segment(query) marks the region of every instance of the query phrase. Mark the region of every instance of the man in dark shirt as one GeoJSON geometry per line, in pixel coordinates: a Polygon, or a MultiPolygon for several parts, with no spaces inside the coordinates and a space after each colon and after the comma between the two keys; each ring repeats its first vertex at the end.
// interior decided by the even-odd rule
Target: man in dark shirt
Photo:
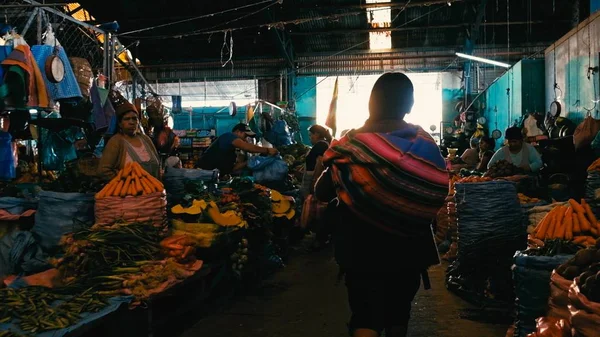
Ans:
{"type": "Polygon", "coordinates": [[[244,140],[248,137],[253,137],[256,135],[247,124],[241,123],[235,126],[232,131],[219,136],[201,156],[197,166],[202,169],[210,170],[214,169],[218,169],[222,175],[226,175],[239,170],[246,166],[247,162],[237,162],[236,148],[251,153],[256,153],[265,154],[271,156],[275,155],[279,152],[274,148],[269,148],[257,146],[249,143],[244,140]]]}

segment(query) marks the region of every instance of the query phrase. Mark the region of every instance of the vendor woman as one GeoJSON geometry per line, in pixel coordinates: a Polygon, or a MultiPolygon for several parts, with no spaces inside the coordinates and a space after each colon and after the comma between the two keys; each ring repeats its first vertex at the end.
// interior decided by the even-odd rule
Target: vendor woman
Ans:
{"type": "Polygon", "coordinates": [[[222,175],[227,175],[242,169],[247,165],[246,161],[237,161],[236,148],[246,152],[264,154],[274,156],[279,152],[274,148],[270,148],[262,147],[251,144],[245,140],[249,137],[254,137],[255,133],[251,130],[249,126],[243,123],[235,125],[232,131],[219,136],[201,156],[197,166],[202,169],[209,170],[218,169],[222,175]]]}
{"type": "Polygon", "coordinates": [[[313,193],[316,180],[321,175],[323,168],[321,161],[323,155],[328,148],[332,140],[332,136],[328,130],[324,127],[319,125],[314,125],[309,128],[309,137],[312,147],[306,157],[305,164],[305,170],[302,183],[301,192],[303,197],[307,197],[308,195],[313,193]]]}
{"type": "Polygon", "coordinates": [[[143,169],[156,178],[159,178],[160,170],[158,155],[151,139],[147,136],[141,133],[139,127],[139,115],[135,107],[130,103],[127,102],[117,107],[116,112],[118,132],[111,137],[103,151],[98,168],[98,175],[103,179],[107,181],[115,177],[119,170],[123,169],[126,164],[130,162],[136,162],[140,164],[143,169]]]}
{"type": "Polygon", "coordinates": [[[541,157],[537,150],[533,146],[528,143],[525,143],[521,128],[515,127],[511,127],[506,130],[505,140],[506,138],[506,145],[498,150],[489,161],[488,168],[489,168],[495,163],[501,160],[505,160],[514,165],[522,169],[527,173],[537,173],[542,168],[543,164],[541,157]]]}
{"type": "Polygon", "coordinates": [[[495,144],[495,140],[489,137],[482,137],[479,142],[479,161],[476,167],[476,171],[483,172],[487,171],[488,164],[494,154],[495,144]]]}

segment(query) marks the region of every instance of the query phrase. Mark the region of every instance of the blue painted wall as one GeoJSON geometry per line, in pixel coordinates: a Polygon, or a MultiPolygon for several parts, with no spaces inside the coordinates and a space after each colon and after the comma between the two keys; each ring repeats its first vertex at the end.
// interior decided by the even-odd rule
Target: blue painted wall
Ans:
{"type": "MultiPolygon", "coordinates": [[[[238,107],[236,116],[232,117],[228,114],[228,108],[218,113],[218,111],[224,109],[220,107],[215,107],[193,108],[192,117],[192,123],[191,127],[195,129],[216,129],[217,136],[230,131],[236,124],[246,121],[246,106],[242,107],[238,107]]],[[[174,115],[174,130],[186,130],[190,129],[190,120],[189,113],[184,111],[178,114],[174,115]]]]}
{"type": "Polygon", "coordinates": [[[317,81],[316,77],[297,77],[293,83],[292,94],[296,101],[296,111],[299,119],[302,138],[303,143],[309,145],[308,128],[316,123],[316,114],[317,106],[316,99],[317,91],[316,87],[317,81]]]}
{"type": "Polygon", "coordinates": [[[600,10],[600,0],[590,0],[590,13],[592,13],[592,14],[597,11],[600,10]]]}
{"type": "MultiPolygon", "coordinates": [[[[599,110],[600,105],[593,102],[600,99],[600,74],[598,73],[588,76],[588,68],[599,66],[598,56],[600,52],[600,11],[596,11],[591,16],[547,49],[545,54],[546,62],[546,109],[549,109],[550,103],[556,99],[561,103],[562,109],[561,116],[568,118],[578,125],[588,113],[586,109],[592,110],[592,117],[600,118],[599,110]],[[555,82],[558,87],[555,91],[555,82]]],[[[600,0],[596,0],[592,2],[592,7],[597,9],[600,4],[600,0]]]]}
{"type": "MultiPolygon", "coordinates": [[[[496,129],[500,130],[504,136],[505,130],[520,120],[523,115],[534,112],[544,111],[545,105],[545,60],[522,60],[510,69],[495,83],[491,86],[486,93],[486,106],[484,114],[487,120],[487,128],[491,132],[496,129]],[[506,89],[510,89],[509,93],[506,89]]],[[[498,149],[504,142],[504,137],[502,137],[495,142],[498,149]]]]}

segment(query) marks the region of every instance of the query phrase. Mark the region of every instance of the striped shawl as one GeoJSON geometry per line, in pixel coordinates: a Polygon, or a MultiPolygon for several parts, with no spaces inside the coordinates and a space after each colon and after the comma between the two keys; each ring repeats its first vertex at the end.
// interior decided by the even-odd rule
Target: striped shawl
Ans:
{"type": "Polygon", "coordinates": [[[358,217],[363,221],[390,233],[404,237],[421,236],[431,232],[430,224],[446,198],[449,179],[444,160],[437,146],[428,133],[418,126],[408,124],[400,130],[387,133],[359,133],[352,131],[338,141],[334,141],[324,155],[324,164],[330,168],[338,197],[358,217]]]}

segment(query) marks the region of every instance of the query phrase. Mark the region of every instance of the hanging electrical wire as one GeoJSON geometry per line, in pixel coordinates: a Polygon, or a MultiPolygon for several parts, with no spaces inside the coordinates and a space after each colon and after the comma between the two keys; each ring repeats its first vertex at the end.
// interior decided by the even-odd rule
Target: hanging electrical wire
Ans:
{"type": "MultiPolygon", "coordinates": [[[[351,50],[361,46],[370,42],[370,40],[368,39],[361,42],[357,43],[342,50],[329,55],[312,62],[287,73],[287,75],[292,75],[301,71],[314,65],[328,60],[345,53],[351,50]]],[[[416,17],[413,19],[405,22],[396,28],[400,28],[440,10],[448,7],[446,3],[421,15],[416,17]]],[[[244,94],[252,90],[256,90],[253,88],[241,92],[231,97],[236,97],[244,94]]],[[[265,82],[265,85],[272,83],[279,80],[278,78],[265,82]]]]}
{"type": "MultiPolygon", "coordinates": [[[[259,24],[237,27],[233,27],[215,30],[214,29],[243,19],[263,11],[278,2],[276,2],[261,9],[238,18],[211,27],[182,34],[159,35],[151,36],[127,36],[128,38],[145,39],[162,39],[183,38],[195,36],[216,34],[228,31],[246,30],[256,28],[270,28],[282,29],[287,25],[299,25],[305,23],[324,20],[328,20],[335,21],[347,17],[360,15],[364,15],[365,11],[358,11],[334,14],[315,17],[304,18],[282,21],[259,24]]],[[[400,11],[392,21],[390,21],[391,23],[398,18],[401,13],[403,13],[410,3],[409,0],[400,10],[400,11]]],[[[447,8],[447,3],[439,7],[435,10],[428,12],[430,14],[440,9],[447,8]]],[[[420,16],[410,21],[406,22],[403,26],[422,18],[424,16],[420,16]]],[[[371,11],[390,10],[385,8],[379,8],[378,9],[374,9],[371,11]]]]}
{"type": "MultiPolygon", "coordinates": [[[[190,18],[177,21],[149,27],[130,31],[118,34],[118,36],[124,36],[136,33],[148,31],[166,27],[188,22],[195,21],[200,19],[212,17],[232,12],[251,7],[270,2],[273,2],[273,0],[263,0],[258,2],[237,7],[229,9],[214,13],[206,14],[190,18]]],[[[278,1],[274,1],[274,5],[278,1]]]]}
{"type": "Polygon", "coordinates": [[[224,67],[229,63],[233,64],[232,57],[233,59],[233,32],[229,31],[224,33],[224,41],[221,50],[221,66],[224,67]],[[229,58],[225,61],[223,61],[224,56],[227,52],[229,58]],[[228,44],[227,38],[229,34],[229,42],[228,44]]]}

